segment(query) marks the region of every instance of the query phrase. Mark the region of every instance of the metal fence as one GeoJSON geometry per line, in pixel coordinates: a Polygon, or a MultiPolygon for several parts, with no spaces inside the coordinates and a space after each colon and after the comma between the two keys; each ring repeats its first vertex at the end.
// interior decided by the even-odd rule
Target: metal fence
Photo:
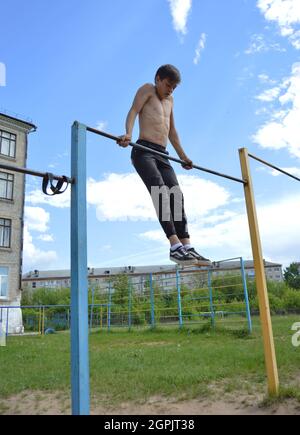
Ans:
{"type": "MultiPolygon", "coordinates": [[[[213,269],[193,269],[181,271],[144,275],[142,284],[129,275],[114,276],[109,278],[105,288],[94,287],[90,289],[89,320],[89,329],[111,330],[111,328],[152,328],[170,325],[180,327],[196,324],[209,324],[213,327],[222,326],[229,328],[247,328],[251,333],[252,327],[248,294],[243,259],[240,258],[240,267],[234,270],[220,271],[213,269]]],[[[69,305],[13,306],[0,306],[0,325],[6,336],[9,334],[13,310],[22,308],[22,321],[24,330],[19,332],[42,334],[70,329],[71,310],[69,305]]]]}

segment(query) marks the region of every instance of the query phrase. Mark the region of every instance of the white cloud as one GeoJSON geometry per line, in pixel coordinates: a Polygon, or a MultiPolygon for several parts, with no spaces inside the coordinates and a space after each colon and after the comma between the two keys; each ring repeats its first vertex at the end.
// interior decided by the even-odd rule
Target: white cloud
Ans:
{"type": "Polygon", "coordinates": [[[27,226],[29,230],[32,230],[44,233],[48,230],[48,226],[47,225],[49,221],[50,216],[48,212],[46,212],[43,208],[37,207],[32,207],[26,206],[25,209],[25,221],[27,226]]]}
{"type": "Polygon", "coordinates": [[[287,148],[290,154],[294,157],[300,158],[300,80],[300,63],[295,63],[292,68],[291,76],[287,79],[284,79],[280,86],[284,91],[280,96],[276,90],[277,95],[273,97],[276,99],[280,109],[274,110],[269,121],[264,124],[257,132],[253,138],[255,142],[264,148],[277,149],[287,148]]]}
{"type": "Polygon", "coordinates": [[[202,33],[196,49],[195,52],[195,56],[193,61],[196,66],[199,63],[202,51],[205,49],[206,41],[206,34],[204,33],[202,33]]]}
{"type": "MultiPolygon", "coordinates": [[[[299,168],[295,167],[282,167],[281,169],[287,172],[296,177],[300,178],[300,166],[299,168]]],[[[271,175],[275,177],[285,175],[276,170],[273,169],[269,171],[271,175]]]]}
{"type": "MultiPolygon", "coordinates": [[[[257,205],[257,211],[264,258],[267,260],[282,263],[285,267],[292,261],[299,259],[300,231],[299,209],[300,199],[300,195],[295,195],[280,199],[267,205],[257,205]]],[[[233,213],[229,210],[223,214],[224,220],[213,225],[209,225],[205,220],[200,220],[189,225],[189,229],[192,243],[204,256],[208,256],[214,261],[232,257],[242,256],[247,259],[252,259],[252,254],[248,223],[247,217],[246,213],[233,213]]],[[[160,229],[154,231],[149,231],[139,235],[140,237],[163,244],[165,248],[165,242],[160,229]]]]}
{"type": "Polygon", "coordinates": [[[42,235],[41,235],[37,238],[40,240],[46,242],[53,242],[54,240],[53,235],[48,234],[44,234],[42,235]]]}
{"type": "Polygon", "coordinates": [[[264,15],[266,20],[273,21],[277,23],[280,29],[281,35],[288,38],[291,43],[296,49],[300,49],[300,33],[297,27],[300,23],[300,4],[299,0],[257,0],[257,6],[264,15]]]}
{"type": "Polygon", "coordinates": [[[280,44],[276,43],[267,42],[264,35],[260,34],[255,34],[251,36],[251,41],[250,45],[246,51],[245,49],[245,54],[252,55],[250,54],[260,53],[264,53],[270,51],[277,51],[282,52],[287,51],[283,48],[281,48],[280,44]]]}
{"type": "Polygon", "coordinates": [[[258,79],[263,83],[273,85],[277,82],[276,81],[271,79],[268,75],[263,73],[263,74],[258,75],[258,79]]]}
{"type": "Polygon", "coordinates": [[[264,13],[266,19],[272,21],[276,21],[282,29],[286,31],[292,27],[290,26],[300,22],[300,5],[299,0],[258,0],[257,5],[260,10],[264,13]]]}
{"type": "Polygon", "coordinates": [[[281,47],[279,43],[267,42],[264,35],[260,35],[254,34],[251,39],[251,43],[249,47],[245,52],[247,54],[262,53],[270,51],[286,52],[286,49],[281,47]]]}
{"type": "Polygon", "coordinates": [[[24,228],[24,233],[23,256],[23,270],[38,269],[48,269],[52,267],[50,266],[55,265],[57,259],[57,255],[55,251],[43,251],[36,247],[33,243],[33,239],[30,233],[27,225],[25,223],[24,228]]]}
{"type": "Polygon", "coordinates": [[[55,251],[44,251],[36,247],[33,242],[33,238],[30,232],[34,231],[42,233],[37,239],[48,242],[53,240],[53,235],[45,234],[48,229],[48,224],[51,216],[43,208],[26,206],[25,209],[24,237],[23,254],[23,263],[24,269],[28,269],[32,268],[36,269],[49,268],[52,264],[54,265],[57,259],[57,255],[55,251]]]}
{"type": "Polygon", "coordinates": [[[93,179],[88,179],[87,200],[89,204],[96,207],[96,213],[98,220],[102,221],[106,220],[113,221],[123,221],[128,219],[135,220],[140,220],[154,219],[155,213],[149,196],[147,191],[137,174],[106,174],[103,181],[97,181],[93,179]]]}
{"type": "Polygon", "coordinates": [[[192,5],[192,0],[168,0],[170,7],[173,20],[173,24],[175,31],[183,35],[187,34],[187,21],[192,5]]]}
{"type": "Polygon", "coordinates": [[[300,31],[296,31],[289,37],[290,41],[294,47],[295,48],[298,50],[300,50],[300,31]]]}
{"type": "Polygon", "coordinates": [[[276,99],[280,95],[281,89],[280,87],[275,87],[273,88],[265,91],[257,97],[255,98],[261,101],[270,102],[276,99]]]}
{"type": "MultiPolygon", "coordinates": [[[[95,206],[97,218],[101,221],[105,220],[114,221],[137,220],[144,221],[151,220],[156,221],[157,219],[151,198],[143,183],[137,174],[132,173],[130,174],[106,174],[105,179],[98,182],[92,179],[88,180],[87,196],[89,205],[95,206]]],[[[226,204],[229,200],[230,196],[229,192],[215,183],[199,178],[201,177],[186,175],[179,175],[178,180],[183,192],[186,206],[189,210],[191,220],[196,220],[200,217],[221,206],[226,204]]]]}
{"type": "Polygon", "coordinates": [[[42,192],[40,188],[38,188],[29,192],[25,197],[26,203],[31,205],[44,204],[58,208],[69,208],[70,206],[70,197],[71,191],[70,186],[62,195],[47,196],[42,192]]]}
{"type": "Polygon", "coordinates": [[[98,121],[95,128],[101,131],[105,131],[106,130],[108,126],[108,122],[106,121],[105,121],[101,120],[103,121],[98,121]]]}

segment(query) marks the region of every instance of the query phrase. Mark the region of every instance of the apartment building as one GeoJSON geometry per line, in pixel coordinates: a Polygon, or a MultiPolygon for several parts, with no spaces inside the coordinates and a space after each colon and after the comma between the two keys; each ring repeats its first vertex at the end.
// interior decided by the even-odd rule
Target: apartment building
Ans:
{"type": "MultiPolygon", "coordinates": [[[[146,284],[149,280],[149,275],[153,273],[155,281],[160,281],[166,290],[171,289],[176,285],[176,265],[154,265],[152,266],[133,266],[105,268],[89,268],[87,272],[88,278],[89,286],[103,289],[107,288],[108,277],[113,277],[117,275],[126,274],[131,277],[131,282],[134,286],[137,292],[142,292],[146,284]]],[[[24,274],[22,280],[24,289],[33,290],[37,288],[66,288],[70,287],[70,270],[59,270],[45,271],[35,270],[24,274]]],[[[241,266],[239,261],[229,261],[224,263],[214,263],[212,270],[213,276],[216,277],[229,273],[240,273],[241,266]]],[[[266,278],[273,281],[283,281],[282,268],[281,264],[264,261],[266,278]]],[[[179,270],[183,284],[187,284],[191,282],[190,277],[194,274],[199,274],[199,269],[195,267],[189,267],[191,268],[179,270]]],[[[253,261],[244,261],[245,270],[245,274],[251,277],[255,276],[254,266],[253,261]]]]}
{"type": "MultiPolygon", "coordinates": [[[[8,309],[1,307],[14,306],[20,306],[22,279],[22,265],[23,231],[24,201],[25,193],[25,175],[4,169],[0,166],[0,321],[5,328],[8,309]]],[[[37,128],[31,123],[18,118],[0,112],[0,165],[8,165],[26,167],[28,134],[37,128]]],[[[22,328],[22,317],[21,310],[17,309],[9,309],[9,333],[16,333],[21,332],[22,328]]]]}

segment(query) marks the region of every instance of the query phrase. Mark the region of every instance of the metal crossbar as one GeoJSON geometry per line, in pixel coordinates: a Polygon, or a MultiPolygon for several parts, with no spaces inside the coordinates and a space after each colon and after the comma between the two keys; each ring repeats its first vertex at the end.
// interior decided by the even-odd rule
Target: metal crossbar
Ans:
{"type": "MultiPolygon", "coordinates": [[[[169,160],[173,161],[182,165],[186,165],[186,162],[177,158],[172,157],[165,154],[161,152],[154,150],[142,145],[130,141],[129,145],[138,149],[150,152],[157,155],[163,156],[169,160]]],[[[201,171],[205,172],[224,178],[241,183],[245,185],[247,182],[241,179],[225,174],[212,170],[193,164],[192,167],[201,171]]],[[[88,131],[115,141],[117,141],[120,139],[118,136],[112,135],[102,131],[86,126],[87,131],[88,131]]]]}
{"type": "Polygon", "coordinates": [[[257,157],[253,155],[248,153],[248,156],[255,160],[256,160],[265,165],[271,167],[271,168],[280,172],[298,181],[300,181],[300,178],[297,177],[280,168],[279,168],[272,164],[263,160],[262,159],[257,157]]]}
{"type": "MultiPolygon", "coordinates": [[[[41,172],[34,170],[26,168],[19,167],[11,165],[7,165],[2,163],[0,163],[0,169],[9,170],[9,171],[21,173],[29,175],[37,176],[43,178],[47,175],[47,173],[41,172]]],[[[52,179],[60,181],[64,181],[64,177],[52,174],[52,179]]],[[[74,182],[73,178],[66,177],[65,179],[70,185],[74,182]]]]}

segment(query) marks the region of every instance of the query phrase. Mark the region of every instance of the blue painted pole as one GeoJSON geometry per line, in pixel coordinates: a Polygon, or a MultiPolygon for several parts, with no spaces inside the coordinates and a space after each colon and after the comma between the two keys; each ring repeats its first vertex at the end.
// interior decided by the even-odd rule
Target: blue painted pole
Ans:
{"type": "Polygon", "coordinates": [[[129,278],[128,295],[128,327],[129,331],[131,330],[132,322],[132,312],[131,314],[132,308],[132,284],[130,279],[129,278]]]}
{"type": "Polygon", "coordinates": [[[110,331],[111,323],[111,303],[112,299],[111,290],[111,282],[109,282],[109,288],[108,292],[109,290],[108,297],[108,322],[107,320],[108,326],[108,331],[110,331]]]}
{"type": "Polygon", "coordinates": [[[154,328],[155,326],[155,313],[154,298],[154,294],[153,279],[153,275],[151,272],[149,279],[150,277],[150,295],[151,313],[151,327],[154,328]]]}
{"type": "Polygon", "coordinates": [[[183,325],[182,309],[181,300],[181,293],[180,280],[180,276],[179,271],[180,270],[176,269],[176,280],[177,292],[178,310],[179,323],[180,329],[183,325]]]}
{"type": "Polygon", "coordinates": [[[86,127],[76,121],[72,127],[71,168],[72,177],[75,180],[71,190],[71,378],[72,400],[72,411],[73,415],[88,415],[90,410],[89,395],[89,376],[88,311],[87,246],[86,190],[86,127]]]}
{"type": "Polygon", "coordinates": [[[93,317],[94,301],[94,296],[95,290],[93,286],[92,288],[92,297],[91,306],[90,321],[90,330],[92,329],[93,323],[93,317]]]}
{"type": "Polygon", "coordinates": [[[211,320],[211,324],[214,329],[215,327],[215,316],[213,304],[213,297],[212,280],[211,272],[212,271],[208,270],[208,278],[209,296],[210,304],[211,320]]]}
{"type": "Polygon", "coordinates": [[[247,285],[246,276],[245,272],[244,261],[242,257],[240,259],[241,270],[243,285],[244,293],[246,308],[246,313],[248,325],[248,330],[251,335],[252,332],[252,321],[251,317],[249,299],[247,285]]]}

